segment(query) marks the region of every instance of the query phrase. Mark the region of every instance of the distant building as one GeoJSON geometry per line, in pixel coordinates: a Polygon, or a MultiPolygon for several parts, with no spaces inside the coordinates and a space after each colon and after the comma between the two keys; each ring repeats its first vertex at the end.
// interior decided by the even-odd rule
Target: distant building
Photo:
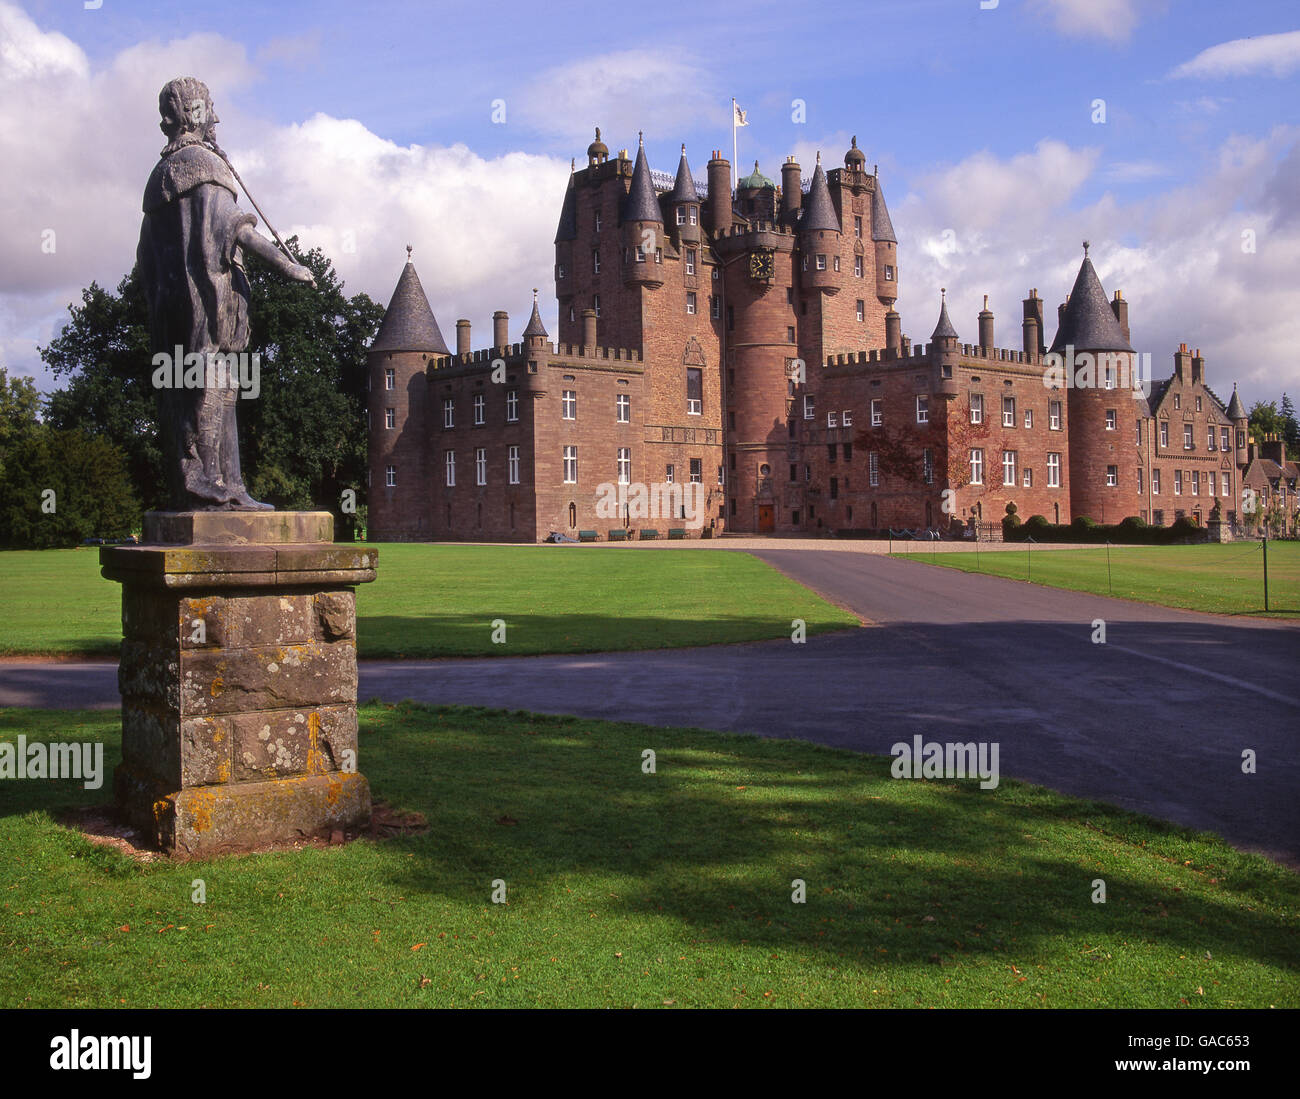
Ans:
{"type": "Polygon", "coordinates": [[[473,349],[469,320],[457,321],[455,352],[446,344],[409,257],[370,353],[370,534],[373,539],[534,541],[562,533],[639,531],[814,533],[997,523],[1012,502],[1023,519],[1037,513],[1062,524],[1081,514],[1110,524],[1131,515],[1164,525],[1185,514],[1203,523],[1219,500],[1224,520],[1237,522],[1248,455],[1245,413],[1235,393],[1227,406],[1206,385],[1204,358],[1182,345],[1169,378],[1134,390],[1128,304],[1119,292],[1109,301],[1086,251],[1049,349],[1037,290],[1024,300],[1019,347],[997,347],[986,297],[974,342],[962,343],[943,300],[928,344],[914,344],[901,331],[896,237],[879,181],[854,141],[841,167],[825,173],[819,160],[806,187],[800,165],[787,157],[779,185],[756,169],[731,189],[731,164],[714,150],[705,182],[694,180],[683,148],[675,178],[651,172],[643,146],[612,158],[598,131],[583,168],[571,172],[555,238],[559,340],[551,344],[536,303],[519,342],[510,342],[508,315],[495,312],[490,346],[473,349]],[[695,485],[703,513],[637,512],[635,488],[695,485]],[[1051,372],[1061,359],[1087,369],[1051,372]]]}

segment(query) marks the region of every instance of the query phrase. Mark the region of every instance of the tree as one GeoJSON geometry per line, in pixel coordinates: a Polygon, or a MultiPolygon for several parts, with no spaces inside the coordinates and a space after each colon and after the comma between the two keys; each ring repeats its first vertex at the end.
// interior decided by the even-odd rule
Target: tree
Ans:
{"type": "MultiPolygon", "coordinates": [[[[384,309],[363,293],[347,298],[329,260],[317,249],[299,257],[293,237],[287,246],[315,274],[316,288],[286,281],[252,261],[247,269],[252,289],[249,354],[259,356],[258,396],[238,400],[244,475],[254,496],[284,508],[326,507],[336,512],[339,536],[348,537],[357,517],[340,509],[342,490],[354,489],[358,506],[366,500],[366,347],[375,335],[384,309]]],[[[134,270],[112,294],[92,283],[64,330],[40,353],[55,375],[67,379],[67,385],[50,397],[48,419],[54,427],[79,430],[112,441],[125,452],[134,492],[151,508],[164,506],[167,496],[149,340],[147,307],[134,270]]]]}
{"type": "Polygon", "coordinates": [[[29,378],[16,377],[10,378],[4,367],[0,366],[0,483],[10,464],[21,457],[30,446],[32,437],[39,428],[40,395],[29,378]]]}
{"type": "Polygon", "coordinates": [[[1300,420],[1298,420],[1294,406],[1288,394],[1284,393],[1282,397],[1280,416],[1282,423],[1282,434],[1288,456],[1294,460],[1300,457],[1300,420]]]}
{"type": "Polygon", "coordinates": [[[1275,402],[1256,401],[1249,410],[1248,432],[1257,442],[1262,441],[1267,435],[1280,434],[1284,431],[1283,420],[1275,402]]]}

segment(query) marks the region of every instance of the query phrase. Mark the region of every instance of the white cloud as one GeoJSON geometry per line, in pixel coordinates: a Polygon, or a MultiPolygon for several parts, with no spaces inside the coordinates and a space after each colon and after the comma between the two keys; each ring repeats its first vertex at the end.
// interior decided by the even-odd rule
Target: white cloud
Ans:
{"type": "Polygon", "coordinates": [[[1078,187],[1106,173],[1095,152],[1044,141],[1032,152],[1000,160],[983,152],[914,180],[913,189],[892,211],[900,243],[900,310],[906,334],[925,342],[938,314],[938,287],[947,286],[950,315],[963,340],[973,340],[983,294],[989,293],[1001,347],[1021,346],[1021,301],[1034,286],[1044,300],[1048,343],[1056,329],[1056,308],[1071,287],[1081,259],[1081,240],[1091,240],[1091,256],[1109,295],[1121,288],[1130,304],[1134,347],[1151,353],[1157,376],[1167,376],[1177,344],[1184,341],[1204,352],[1210,384],[1224,398],[1240,380],[1245,401],[1275,397],[1284,389],[1300,389],[1300,366],[1293,352],[1300,335],[1300,316],[1295,309],[1295,271],[1300,269],[1300,199],[1292,183],[1300,160],[1300,127],[1279,127],[1262,136],[1226,140],[1192,182],[1128,202],[1108,193],[1084,206],[1076,204],[1078,187]],[[1243,231],[1254,233],[1255,252],[1243,251],[1243,231]]]}
{"type": "Polygon", "coordinates": [[[1139,0],[1032,0],[1033,7],[1052,19],[1059,33],[1073,37],[1091,37],[1117,42],[1127,42],[1140,17],[1140,8],[1152,6],[1139,0]]]}
{"type": "Polygon", "coordinates": [[[687,128],[696,129],[703,123],[721,130],[730,126],[730,100],[716,89],[710,65],[680,54],[646,50],[628,50],[582,59],[543,71],[507,104],[507,109],[539,133],[561,137],[571,142],[591,142],[595,125],[601,127],[603,139],[614,155],[621,146],[635,151],[637,130],[644,130],[649,139],[672,139],[687,128]]]}
{"type": "Polygon", "coordinates": [[[516,339],[527,320],[533,286],[543,287],[543,315],[554,335],[553,238],[568,173],[567,162],[515,152],[488,160],[460,144],[450,147],[398,146],[354,121],[320,115],[285,128],[235,106],[254,86],[256,75],[242,45],[212,34],[137,44],[94,66],[63,35],[44,33],[19,10],[0,1],[0,88],[0,158],[7,180],[0,201],[0,364],[49,384],[36,352],[67,321],[67,308],[93,280],[113,288],[134,263],[143,187],[164,140],[158,128],[157,91],[172,77],[197,72],[209,84],[222,122],[218,136],[264,211],[284,237],[297,232],[306,247],[320,246],[334,262],[349,294],[364,291],[385,305],[403,267],[406,243],[415,245],[415,261],[446,338],[453,339],[457,317],[475,321],[475,344],[490,342],[488,320],[495,308],[509,310],[516,339]],[[41,248],[51,229],[55,250],[41,248]]]}
{"type": "Polygon", "coordinates": [[[1101,173],[1108,182],[1122,183],[1145,182],[1165,177],[1171,174],[1171,168],[1167,164],[1149,160],[1137,160],[1135,161],[1118,161],[1107,164],[1101,173]]]}
{"type": "Polygon", "coordinates": [[[1286,76],[1300,68],[1300,30],[1238,39],[1215,45],[1202,51],[1194,57],[1174,68],[1169,75],[1174,78],[1196,77],[1210,79],[1254,75],[1286,76]]]}

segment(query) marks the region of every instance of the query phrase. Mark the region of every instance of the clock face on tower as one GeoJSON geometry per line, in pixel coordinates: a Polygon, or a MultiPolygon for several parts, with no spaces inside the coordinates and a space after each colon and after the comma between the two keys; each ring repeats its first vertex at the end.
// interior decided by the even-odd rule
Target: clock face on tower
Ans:
{"type": "Polygon", "coordinates": [[[771,250],[759,249],[750,253],[749,262],[749,273],[751,278],[757,280],[774,280],[775,270],[774,254],[771,250]]]}

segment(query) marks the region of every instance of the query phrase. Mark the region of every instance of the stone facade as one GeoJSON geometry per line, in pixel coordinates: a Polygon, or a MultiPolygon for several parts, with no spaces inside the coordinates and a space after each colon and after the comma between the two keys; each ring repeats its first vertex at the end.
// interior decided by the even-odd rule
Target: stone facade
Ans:
{"type": "Polygon", "coordinates": [[[1204,522],[1217,499],[1230,525],[1238,519],[1245,459],[1245,414],[1207,388],[1203,358],[1180,347],[1172,377],[1138,392],[1099,373],[1090,385],[1052,384],[1050,354],[1082,352],[1133,362],[1127,302],[1118,291],[1110,302],[1086,254],[1074,287],[1061,307],[1050,353],[1038,291],[1025,298],[1020,346],[997,346],[988,302],[975,320],[976,342],[962,343],[944,308],[930,343],[912,345],[894,308],[900,283],[896,239],[879,179],[854,143],[840,167],[825,173],[819,159],[811,179],[788,157],[778,183],[755,171],[731,184],[731,164],[714,150],[705,183],[692,179],[684,148],[675,178],[650,172],[644,149],[611,157],[598,133],[564,195],[555,245],[560,342],[550,343],[535,307],[521,343],[508,344],[506,314],[494,314],[493,346],[471,350],[469,321],[459,321],[456,352],[446,349],[409,260],[370,356],[370,538],[537,541],[556,531],[572,536],[685,526],[678,517],[610,515],[600,493],[618,482],[702,484],[703,515],[685,533],[858,531],[997,523],[1012,502],[1023,519],[1038,513],[1061,524],[1081,515],[1112,524],[1130,515],[1166,525],[1184,513],[1204,522]]]}
{"type": "Polygon", "coordinates": [[[375,579],[376,550],[332,545],[332,517],[325,513],[201,513],[147,514],[144,545],[107,547],[100,551],[104,577],[123,583],[123,638],[119,674],[123,721],[123,762],[115,774],[116,797],[134,824],[162,850],[189,857],[319,835],[358,825],[370,817],[369,787],[357,767],[355,585],[375,579]]]}

